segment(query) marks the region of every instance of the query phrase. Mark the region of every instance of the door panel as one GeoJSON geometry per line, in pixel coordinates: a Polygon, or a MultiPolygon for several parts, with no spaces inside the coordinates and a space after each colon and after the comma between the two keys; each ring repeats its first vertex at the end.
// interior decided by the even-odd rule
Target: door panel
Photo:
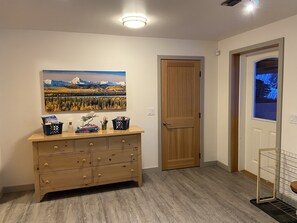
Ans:
{"type": "Polygon", "coordinates": [[[199,85],[200,61],[172,60],[161,60],[162,72],[162,166],[163,170],[188,167],[199,166],[199,134],[199,85]]]}
{"type": "Polygon", "coordinates": [[[176,128],[168,132],[168,138],[169,136],[168,142],[170,149],[171,147],[171,151],[168,155],[168,159],[171,160],[175,160],[179,159],[181,160],[186,159],[192,156],[193,144],[193,128],[176,128]]]}
{"type": "MultiPolygon", "coordinates": [[[[252,141],[250,142],[251,146],[250,148],[251,150],[250,154],[252,155],[251,159],[253,163],[257,164],[258,160],[258,148],[262,147],[261,146],[261,142],[263,131],[260,129],[255,128],[253,129],[252,130],[252,141]]],[[[255,171],[257,170],[256,168],[255,171]]]]}
{"type": "Polygon", "coordinates": [[[269,148],[271,148],[275,147],[276,143],[276,132],[269,132],[269,140],[268,145],[269,143],[269,148]]]}
{"type": "MultiPolygon", "coordinates": [[[[278,55],[277,51],[268,52],[255,55],[247,56],[246,70],[245,101],[245,144],[244,142],[245,150],[245,169],[250,172],[256,175],[258,166],[258,154],[259,148],[274,148],[276,145],[276,110],[277,88],[277,69],[278,63],[277,59],[278,55]]],[[[270,180],[272,179],[268,172],[261,174],[265,179],[270,180]]],[[[264,158],[262,160],[262,166],[269,166],[268,159],[264,158]]]]}
{"type": "Polygon", "coordinates": [[[169,110],[168,108],[167,118],[189,117],[193,117],[193,105],[192,103],[194,94],[194,90],[195,76],[193,75],[194,71],[194,67],[168,67],[168,74],[171,74],[167,78],[168,83],[167,87],[168,87],[167,101],[169,110]]]}

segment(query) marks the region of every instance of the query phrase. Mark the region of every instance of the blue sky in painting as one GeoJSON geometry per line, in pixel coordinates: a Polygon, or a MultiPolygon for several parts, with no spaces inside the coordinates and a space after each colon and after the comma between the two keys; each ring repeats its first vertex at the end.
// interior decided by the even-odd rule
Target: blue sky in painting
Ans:
{"type": "Polygon", "coordinates": [[[85,71],[65,70],[43,70],[43,80],[47,80],[47,79],[51,80],[55,80],[70,81],[76,77],[78,77],[82,79],[87,81],[98,82],[102,81],[119,82],[126,82],[126,72],[124,71],[85,71]]]}

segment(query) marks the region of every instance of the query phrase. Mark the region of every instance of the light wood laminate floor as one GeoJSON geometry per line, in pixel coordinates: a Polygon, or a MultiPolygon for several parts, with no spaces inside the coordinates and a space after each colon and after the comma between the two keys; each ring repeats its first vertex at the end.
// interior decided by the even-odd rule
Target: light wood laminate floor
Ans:
{"type": "Polygon", "coordinates": [[[255,197],[255,193],[256,187],[255,182],[240,174],[232,174],[216,166],[211,167],[193,168],[143,174],[144,179],[143,187],[139,188],[133,183],[123,183],[70,191],[53,193],[48,195],[42,203],[33,203],[33,191],[5,194],[0,201],[0,222],[7,223],[15,223],[24,222],[32,223],[36,222],[41,223],[51,223],[55,222],[59,223],[108,222],[116,223],[137,222],[146,222],[151,223],[158,222],[183,223],[200,222],[204,223],[213,222],[227,223],[238,222],[252,222],[271,223],[276,221],[255,207],[250,204],[249,200],[255,197]]]}

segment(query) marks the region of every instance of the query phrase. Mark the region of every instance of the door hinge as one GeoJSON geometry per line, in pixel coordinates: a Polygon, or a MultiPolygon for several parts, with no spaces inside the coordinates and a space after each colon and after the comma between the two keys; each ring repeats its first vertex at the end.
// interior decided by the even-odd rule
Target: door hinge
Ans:
{"type": "Polygon", "coordinates": [[[199,159],[201,159],[201,153],[199,153],[199,159]]]}
{"type": "Polygon", "coordinates": [[[201,113],[199,113],[199,118],[201,118],[201,113]]]}

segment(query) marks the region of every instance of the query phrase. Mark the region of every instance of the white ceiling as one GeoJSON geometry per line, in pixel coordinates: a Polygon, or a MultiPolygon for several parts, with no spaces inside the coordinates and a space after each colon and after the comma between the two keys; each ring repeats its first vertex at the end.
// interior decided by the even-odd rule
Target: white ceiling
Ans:
{"type": "Polygon", "coordinates": [[[0,28],[7,29],[26,29],[93,33],[132,36],[153,37],[188,39],[213,40],[218,40],[253,29],[278,20],[297,14],[297,0],[260,0],[260,6],[254,14],[244,14],[243,9],[248,0],[244,0],[234,7],[224,7],[220,5],[223,0],[104,0],[0,0],[0,28]],[[122,26],[119,20],[123,16],[128,13],[136,13],[134,12],[147,15],[149,22],[145,28],[137,30],[132,30],[122,26]]]}

